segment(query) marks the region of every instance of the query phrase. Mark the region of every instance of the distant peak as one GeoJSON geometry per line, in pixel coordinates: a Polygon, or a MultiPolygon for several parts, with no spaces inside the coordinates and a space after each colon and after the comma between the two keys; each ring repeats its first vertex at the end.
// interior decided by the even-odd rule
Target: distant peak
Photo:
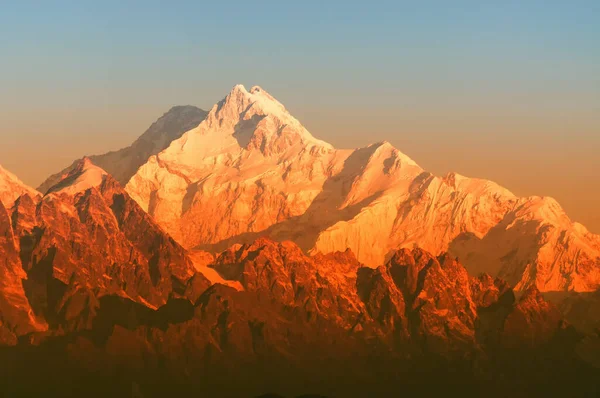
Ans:
{"type": "Polygon", "coordinates": [[[236,84],[231,90],[227,96],[224,101],[230,100],[235,98],[239,101],[240,99],[247,98],[251,95],[242,84],[236,84]]]}
{"type": "Polygon", "coordinates": [[[85,156],[76,162],[73,169],[67,174],[67,177],[87,172],[88,171],[96,169],[100,171],[105,174],[107,173],[99,167],[94,164],[90,157],[85,156]]]}
{"type": "Polygon", "coordinates": [[[275,113],[283,111],[283,112],[287,113],[285,107],[265,90],[261,87],[256,85],[252,87],[248,92],[243,84],[236,84],[226,98],[226,102],[231,102],[231,100],[235,100],[237,102],[244,102],[246,107],[253,104],[266,113],[275,113]]]}
{"type": "Polygon", "coordinates": [[[233,87],[232,91],[233,91],[248,92],[243,84],[237,84],[233,87]]]}
{"type": "Polygon", "coordinates": [[[396,148],[388,141],[384,140],[370,145],[365,148],[371,148],[372,152],[372,157],[375,158],[383,156],[391,159],[400,160],[403,164],[415,166],[418,166],[416,162],[396,148]]]}
{"type": "Polygon", "coordinates": [[[286,107],[260,86],[254,85],[249,91],[241,84],[236,84],[226,97],[213,107],[204,123],[200,125],[201,131],[214,130],[225,131],[234,134],[243,148],[264,148],[263,153],[279,153],[286,148],[298,144],[316,146],[328,149],[334,149],[331,145],[315,138],[303,127],[301,123],[288,112],[286,107]],[[252,141],[255,145],[248,146],[252,141]]]}
{"type": "Polygon", "coordinates": [[[261,87],[257,85],[252,86],[248,91],[243,84],[237,84],[233,87],[232,92],[239,92],[249,94],[255,94],[263,92],[265,92],[265,90],[261,87]]]}
{"type": "Polygon", "coordinates": [[[96,167],[88,156],[84,156],[78,163],[78,165],[77,167],[83,170],[96,167]]]}
{"type": "Polygon", "coordinates": [[[86,156],[79,160],[68,174],[64,175],[58,183],[48,190],[48,194],[53,193],[66,193],[72,195],[85,191],[93,187],[97,187],[103,182],[104,178],[107,174],[103,169],[95,165],[90,158],[86,156]]]}
{"type": "Polygon", "coordinates": [[[533,283],[524,291],[519,301],[519,305],[523,307],[534,306],[542,304],[547,306],[547,303],[543,297],[539,289],[533,283]]]}
{"type": "Polygon", "coordinates": [[[171,107],[168,111],[161,116],[158,120],[159,121],[166,119],[179,119],[185,116],[189,118],[194,120],[199,119],[198,123],[206,116],[208,112],[202,109],[192,105],[176,105],[171,107]]]}
{"type": "Polygon", "coordinates": [[[205,111],[200,108],[197,107],[192,105],[174,105],[166,112],[169,113],[178,112],[182,111],[191,110],[195,110],[205,112],[205,111]]]}

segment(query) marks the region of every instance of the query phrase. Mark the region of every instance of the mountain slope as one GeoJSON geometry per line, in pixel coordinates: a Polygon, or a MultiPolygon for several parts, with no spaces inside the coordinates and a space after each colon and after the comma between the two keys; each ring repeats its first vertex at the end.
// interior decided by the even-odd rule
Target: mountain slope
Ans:
{"type": "Polygon", "coordinates": [[[130,180],[126,187],[127,192],[177,240],[185,247],[218,252],[235,243],[247,243],[261,236],[294,241],[307,253],[326,253],[351,249],[360,261],[374,267],[384,263],[397,248],[418,246],[433,253],[448,251],[460,258],[474,274],[485,271],[501,276],[520,289],[535,284],[541,291],[558,290],[592,291],[600,286],[600,238],[569,219],[557,203],[549,198],[520,198],[491,181],[469,178],[453,173],[441,178],[424,171],[411,159],[386,142],[354,150],[336,150],[328,144],[316,139],[271,96],[258,86],[249,90],[238,84],[226,98],[214,106],[201,124],[170,144],[168,148],[149,159],[130,180]]]}
{"type": "Polygon", "coordinates": [[[28,194],[34,197],[40,195],[40,193],[22,182],[13,174],[6,170],[0,165],[0,201],[4,206],[8,208],[12,207],[16,199],[23,194],[28,194]]]}
{"type": "Polygon", "coordinates": [[[0,201],[0,327],[0,345],[9,345],[16,344],[18,336],[35,331],[43,331],[47,329],[46,322],[35,315],[26,295],[22,281],[27,277],[21,266],[18,245],[11,223],[10,214],[0,201]]]}
{"type": "MultiPolygon", "coordinates": [[[[171,109],[149,127],[147,131],[138,138],[131,146],[101,155],[88,156],[92,162],[109,173],[115,179],[124,186],[141,165],[145,163],[150,156],[158,153],[167,147],[173,140],[178,138],[186,131],[195,127],[205,118],[207,113],[201,109],[191,106],[176,106],[171,109]]],[[[78,159],[70,166],[58,173],[51,176],[38,187],[39,192],[45,193],[65,177],[78,163],[78,159]]]]}
{"type": "Polygon", "coordinates": [[[70,173],[43,197],[24,194],[18,198],[11,209],[0,208],[0,224],[5,232],[0,248],[5,254],[5,264],[1,269],[5,276],[0,287],[0,294],[14,310],[10,311],[0,307],[0,318],[10,325],[11,318],[5,317],[20,308],[26,313],[18,316],[18,324],[10,329],[17,336],[49,327],[51,333],[88,328],[95,320],[104,297],[118,297],[122,300],[129,300],[145,307],[156,308],[166,303],[169,298],[184,296],[190,289],[198,294],[209,286],[210,282],[195,270],[184,249],[171,238],[128,196],[114,179],[86,158],[77,163],[70,173]],[[188,285],[193,278],[194,285],[188,285]]]}

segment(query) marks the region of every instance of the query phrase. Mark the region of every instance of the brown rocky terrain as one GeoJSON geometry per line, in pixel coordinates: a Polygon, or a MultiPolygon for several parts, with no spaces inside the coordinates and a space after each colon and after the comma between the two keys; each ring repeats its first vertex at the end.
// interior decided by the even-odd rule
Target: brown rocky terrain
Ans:
{"type": "MultiPolygon", "coordinates": [[[[38,374],[46,395],[67,396],[71,394],[131,396],[133,390],[145,397],[177,393],[216,396],[255,396],[271,390],[290,395],[315,392],[328,396],[381,396],[404,393],[434,394],[442,391],[470,396],[504,396],[518,392],[527,397],[546,391],[569,391],[571,396],[585,396],[597,390],[598,370],[578,359],[575,349],[583,337],[564,321],[555,306],[545,301],[535,287],[528,290],[517,300],[507,283],[489,276],[471,277],[460,263],[448,255],[434,256],[420,249],[397,251],[386,264],[374,269],[360,264],[351,251],[308,257],[296,244],[260,238],[253,243],[229,248],[208,265],[226,280],[240,282],[242,290],[219,284],[209,285],[200,273],[188,274],[188,281],[153,284],[150,269],[143,265],[137,277],[120,270],[131,290],[105,283],[100,288],[74,271],[78,283],[60,284],[64,291],[47,322],[52,333],[33,331],[22,334],[18,344],[1,350],[5,391],[27,395],[38,394],[37,386],[7,380],[25,380],[31,372],[38,374]]],[[[126,230],[127,220],[139,221],[135,205],[114,206],[119,191],[110,180],[88,195],[107,201],[118,226],[126,230]]],[[[129,245],[142,248],[138,261],[142,264],[154,247],[122,235],[129,245]]],[[[170,261],[188,263],[175,248],[155,237],[170,249],[170,261]]],[[[90,222],[87,227],[99,232],[111,224],[90,222]]],[[[161,274],[160,280],[178,278],[172,274],[161,274]]],[[[70,251],[55,258],[73,258],[70,251]]]]}
{"type": "Polygon", "coordinates": [[[16,344],[15,338],[31,332],[44,331],[53,335],[87,328],[91,326],[103,296],[113,296],[139,303],[153,309],[163,306],[169,298],[183,296],[189,288],[188,283],[192,277],[196,288],[206,288],[210,283],[201,275],[197,275],[185,251],[154,223],[109,175],[103,175],[98,184],[79,191],[69,191],[69,183],[81,187],[81,178],[95,170],[88,161],[82,161],[48,194],[43,197],[26,194],[19,197],[10,210],[0,205],[0,250],[3,254],[1,295],[3,307],[2,317],[4,341],[16,344]]]}

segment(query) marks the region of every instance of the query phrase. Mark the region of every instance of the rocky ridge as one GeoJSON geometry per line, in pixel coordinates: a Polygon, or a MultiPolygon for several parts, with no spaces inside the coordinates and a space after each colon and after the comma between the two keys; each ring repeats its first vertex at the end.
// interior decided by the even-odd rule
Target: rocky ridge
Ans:
{"type": "MultiPolygon", "coordinates": [[[[493,389],[493,396],[507,394],[513,384],[523,391],[540,391],[540,383],[552,389],[558,388],[554,379],[560,374],[560,380],[576,380],[581,391],[586,393],[594,388],[594,370],[575,355],[573,350],[581,338],[561,317],[554,306],[546,302],[535,287],[529,288],[518,301],[506,282],[486,275],[471,278],[464,267],[449,255],[434,256],[420,249],[397,251],[387,263],[377,268],[364,267],[350,251],[308,257],[292,242],[275,242],[264,238],[223,252],[209,265],[227,280],[240,282],[242,291],[218,283],[195,291],[188,290],[181,298],[170,297],[164,305],[155,308],[113,295],[102,296],[90,323],[80,322],[90,315],[84,311],[74,312],[71,321],[81,325],[60,339],[36,332],[29,334],[27,359],[41,359],[46,352],[59,353],[59,362],[78,370],[73,375],[83,381],[89,375],[109,377],[112,368],[118,368],[126,384],[110,384],[117,391],[127,391],[131,379],[147,396],[157,396],[172,391],[220,396],[251,395],[269,389],[296,395],[309,389],[337,396],[363,396],[369,392],[381,394],[411,391],[417,392],[452,391],[453,385],[469,396],[493,389]],[[539,373],[539,363],[555,365],[539,373]],[[429,377],[436,377],[437,383],[427,382],[429,377]],[[51,351],[58,343],[59,351],[51,351]]],[[[99,386],[99,392],[105,393],[107,386],[99,386]]],[[[18,363],[8,373],[17,373],[18,363]]]]}
{"type": "Polygon", "coordinates": [[[165,304],[169,298],[184,295],[192,278],[198,287],[205,288],[211,283],[196,272],[191,261],[184,250],[158,226],[152,220],[127,194],[113,178],[85,158],[77,164],[70,173],[44,196],[25,193],[17,199],[12,207],[0,206],[0,222],[2,233],[1,248],[5,264],[1,269],[4,275],[0,292],[4,305],[2,311],[3,324],[7,327],[5,342],[15,343],[17,337],[36,331],[64,332],[89,327],[98,307],[101,297],[111,295],[142,304],[149,308],[157,308],[165,304]]]}

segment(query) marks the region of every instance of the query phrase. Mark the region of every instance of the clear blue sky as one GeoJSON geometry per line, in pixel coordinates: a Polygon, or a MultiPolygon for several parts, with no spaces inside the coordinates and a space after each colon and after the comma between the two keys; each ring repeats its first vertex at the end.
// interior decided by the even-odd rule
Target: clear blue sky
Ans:
{"type": "Polygon", "coordinates": [[[487,95],[489,89],[499,90],[501,95],[509,91],[542,90],[549,80],[556,80],[556,87],[547,87],[549,93],[567,87],[586,93],[598,88],[600,55],[600,2],[596,1],[301,1],[178,1],[3,1],[0,16],[0,43],[2,51],[2,85],[18,98],[1,97],[3,104],[23,99],[67,103],[76,100],[92,104],[113,103],[117,92],[121,102],[170,104],[186,101],[211,103],[235,82],[258,82],[274,91],[296,90],[303,96],[314,95],[326,97],[321,101],[352,102],[356,99],[338,93],[357,95],[375,101],[402,93],[424,97],[432,94],[455,97],[487,95]]]}
{"type": "Polygon", "coordinates": [[[599,212],[600,188],[591,187],[590,178],[598,179],[600,143],[600,1],[226,1],[0,1],[0,139],[0,162],[33,185],[77,156],[125,146],[173,104],[193,104],[207,109],[235,84],[260,85],[279,99],[317,136],[339,147],[355,147],[385,138],[435,173],[453,170],[469,175],[492,178],[520,194],[547,194],[557,197],[573,215],[600,231],[599,212]],[[44,171],[27,156],[48,166],[44,171]]]}

